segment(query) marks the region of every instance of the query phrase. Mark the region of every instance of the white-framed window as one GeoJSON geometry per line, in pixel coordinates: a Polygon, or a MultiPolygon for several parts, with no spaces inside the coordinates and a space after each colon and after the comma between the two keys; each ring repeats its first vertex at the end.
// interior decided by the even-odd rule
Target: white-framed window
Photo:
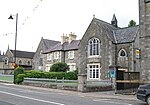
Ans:
{"type": "Polygon", "coordinates": [[[52,60],[53,53],[48,53],[47,56],[47,60],[52,60]]]}
{"type": "Polygon", "coordinates": [[[50,66],[51,68],[52,64],[46,64],[46,72],[49,72],[50,70],[50,66]]]}
{"type": "Polygon", "coordinates": [[[8,60],[7,56],[4,60],[4,64],[7,65],[8,65],[8,60]]]}
{"type": "Polygon", "coordinates": [[[76,70],[76,63],[67,63],[67,64],[69,67],[69,71],[73,71],[76,70]]]}
{"type": "Polygon", "coordinates": [[[68,58],[70,59],[74,59],[74,51],[69,51],[68,54],[68,58]]]}
{"type": "Polygon", "coordinates": [[[40,53],[40,55],[43,54],[43,50],[41,50],[40,53]]]}
{"type": "Polygon", "coordinates": [[[96,56],[100,55],[100,43],[99,39],[95,38],[93,38],[89,40],[88,45],[88,52],[89,56],[96,56]]]}
{"type": "Polygon", "coordinates": [[[100,71],[100,64],[88,64],[88,77],[89,81],[91,79],[100,79],[100,74],[101,76],[100,71]]]}
{"type": "Polygon", "coordinates": [[[54,59],[59,59],[59,52],[54,52],[54,59]]]}
{"type": "Polygon", "coordinates": [[[121,49],[119,52],[119,57],[127,57],[127,53],[125,49],[121,49]]]}

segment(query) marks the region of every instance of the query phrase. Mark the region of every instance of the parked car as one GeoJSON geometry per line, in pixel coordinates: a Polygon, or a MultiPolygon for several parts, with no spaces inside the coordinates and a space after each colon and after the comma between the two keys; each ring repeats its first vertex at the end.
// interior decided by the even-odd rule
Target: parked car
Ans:
{"type": "Polygon", "coordinates": [[[137,95],[136,96],[138,97],[136,98],[145,102],[149,105],[150,105],[150,84],[146,84],[148,85],[140,85],[137,91],[137,95]]]}

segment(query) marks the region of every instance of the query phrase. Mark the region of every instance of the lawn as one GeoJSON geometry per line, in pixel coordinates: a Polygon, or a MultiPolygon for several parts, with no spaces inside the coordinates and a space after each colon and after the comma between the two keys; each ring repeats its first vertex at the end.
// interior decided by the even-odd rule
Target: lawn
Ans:
{"type": "Polygon", "coordinates": [[[0,81],[9,82],[13,82],[14,76],[12,75],[0,75],[0,81]]]}

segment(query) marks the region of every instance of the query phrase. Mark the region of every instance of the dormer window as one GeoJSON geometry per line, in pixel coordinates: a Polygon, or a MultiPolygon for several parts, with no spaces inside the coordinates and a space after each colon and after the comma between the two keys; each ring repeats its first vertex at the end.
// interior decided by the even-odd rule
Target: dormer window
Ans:
{"type": "Polygon", "coordinates": [[[96,56],[100,54],[100,43],[99,39],[95,38],[93,38],[89,40],[88,45],[89,56],[96,56]]]}

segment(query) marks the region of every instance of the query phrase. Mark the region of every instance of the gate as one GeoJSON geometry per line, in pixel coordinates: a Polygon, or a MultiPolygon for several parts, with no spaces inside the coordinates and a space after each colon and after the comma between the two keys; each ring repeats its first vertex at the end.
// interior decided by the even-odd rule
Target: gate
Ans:
{"type": "MultiPolygon", "coordinates": [[[[124,79],[124,71],[118,70],[116,72],[116,79],[117,80],[115,81],[119,80],[123,81],[124,79]]],[[[117,90],[123,90],[124,88],[124,83],[118,83],[116,82],[116,87],[117,90]]]]}
{"type": "Polygon", "coordinates": [[[140,81],[140,73],[138,72],[126,72],[119,70],[115,71],[117,72],[116,75],[116,90],[122,90],[131,89],[135,89],[139,87],[140,81]]]}

